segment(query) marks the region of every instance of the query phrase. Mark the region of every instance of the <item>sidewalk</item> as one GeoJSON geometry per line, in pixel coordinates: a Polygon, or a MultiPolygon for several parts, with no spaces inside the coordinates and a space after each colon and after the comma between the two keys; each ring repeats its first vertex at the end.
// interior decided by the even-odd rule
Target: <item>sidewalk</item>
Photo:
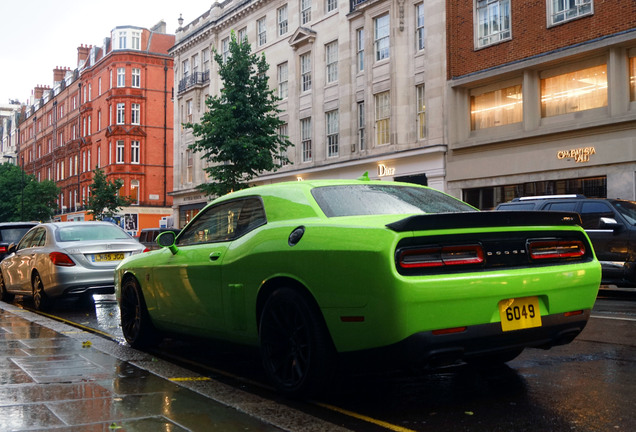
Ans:
{"type": "Polygon", "coordinates": [[[0,431],[153,431],[295,431],[335,431],[344,429],[273,402],[214,381],[131,348],[0,301],[0,431]]]}

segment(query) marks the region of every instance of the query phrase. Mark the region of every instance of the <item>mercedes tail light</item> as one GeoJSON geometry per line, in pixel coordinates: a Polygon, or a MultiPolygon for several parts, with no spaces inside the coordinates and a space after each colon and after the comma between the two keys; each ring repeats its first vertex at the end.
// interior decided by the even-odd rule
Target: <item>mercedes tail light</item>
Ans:
{"type": "Polygon", "coordinates": [[[75,265],[74,261],[67,255],[63,253],[59,252],[50,252],[49,257],[54,265],[61,266],[66,266],[70,267],[75,265]]]}

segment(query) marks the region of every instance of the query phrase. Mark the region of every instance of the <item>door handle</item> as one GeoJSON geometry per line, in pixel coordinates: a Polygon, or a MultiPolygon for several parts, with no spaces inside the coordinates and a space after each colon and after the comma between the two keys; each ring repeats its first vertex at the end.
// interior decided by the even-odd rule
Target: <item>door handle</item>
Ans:
{"type": "Polygon", "coordinates": [[[221,255],[221,252],[212,252],[211,254],[210,252],[209,258],[211,261],[215,261],[219,259],[221,255]]]}

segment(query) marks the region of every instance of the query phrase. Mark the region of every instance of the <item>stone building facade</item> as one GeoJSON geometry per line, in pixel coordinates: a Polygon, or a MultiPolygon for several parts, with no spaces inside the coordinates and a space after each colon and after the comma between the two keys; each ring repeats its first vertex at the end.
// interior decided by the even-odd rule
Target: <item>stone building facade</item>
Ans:
{"type": "Polygon", "coordinates": [[[239,38],[246,38],[255,53],[264,53],[269,64],[269,81],[280,98],[281,118],[286,123],[281,132],[295,145],[286,152],[291,163],[276,172],[263,174],[257,179],[256,184],[323,178],[357,178],[367,170],[371,178],[397,179],[420,183],[444,190],[446,142],[444,112],[446,73],[445,10],[443,1],[368,0],[340,1],[298,0],[294,1],[272,0],[251,1],[230,0],[217,3],[195,20],[177,30],[175,46],[171,50],[175,64],[174,131],[174,205],[175,225],[182,226],[209,200],[195,189],[197,185],[206,181],[203,161],[187,148],[195,139],[182,123],[199,121],[204,110],[206,96],[218,94],[221,84],[212,52],[226,53],[232,30],[239,38]]]}

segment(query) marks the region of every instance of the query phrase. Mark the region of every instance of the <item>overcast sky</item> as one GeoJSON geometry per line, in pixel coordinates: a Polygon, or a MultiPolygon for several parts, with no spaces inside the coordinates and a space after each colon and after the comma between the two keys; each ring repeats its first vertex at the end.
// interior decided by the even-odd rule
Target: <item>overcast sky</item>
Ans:
{"type": "Polygon", "coordinates": [[[101,47],[114,27],[129,25],[150,28],[163,19],[167,23],[167,33],[174,34],[178,25],[179,14],[183,15],[184,25],[192,21],[209,9],[213,1],[202,0],[112,0],[106,2],[91,0],[0,0],[0,104],[7,104],[11,98],[24,103],[28,101],[35,86],[42,85],[53,86],[53,69],[59,67],[77,68],[77,47],[83,44],[101,47]]]}

